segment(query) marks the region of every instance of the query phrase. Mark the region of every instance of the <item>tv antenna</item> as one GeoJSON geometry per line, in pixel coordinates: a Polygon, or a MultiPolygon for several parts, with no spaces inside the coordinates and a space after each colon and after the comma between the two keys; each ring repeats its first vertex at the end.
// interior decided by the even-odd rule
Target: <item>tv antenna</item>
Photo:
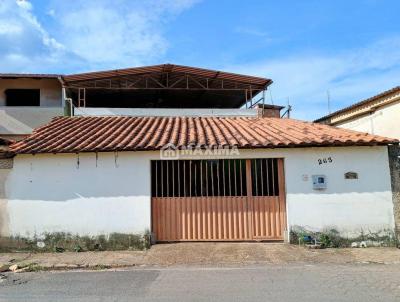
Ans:
{"type": "Polygon", "coordinates": [[[328,114],[331,114],[331,106],[330,102],[331,104],[330,92],[331,91],[327,90],[327,100],[328,110],[328,114]]]}

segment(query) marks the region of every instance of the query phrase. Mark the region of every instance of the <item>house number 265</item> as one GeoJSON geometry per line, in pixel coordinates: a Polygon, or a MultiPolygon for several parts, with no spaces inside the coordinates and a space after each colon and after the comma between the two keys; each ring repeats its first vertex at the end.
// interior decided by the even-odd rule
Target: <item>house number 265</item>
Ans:
{"type": "Polygon", "coordinates": [[[333,161],[331,157],[327,157],[329,158],[322,158],[318,159],[318,164],[320,165],[330,163],[334,162],[333,161]]]}

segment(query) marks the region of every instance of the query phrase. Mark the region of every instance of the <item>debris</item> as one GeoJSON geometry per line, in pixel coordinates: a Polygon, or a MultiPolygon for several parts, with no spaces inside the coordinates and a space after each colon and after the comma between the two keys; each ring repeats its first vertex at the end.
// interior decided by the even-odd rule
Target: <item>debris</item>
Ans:
{"type": "Polygon", "coordinates": [[[38,248],[44,248],[45,246],[45,242],[41,241],[38,241],[36,245],[37,245],[38,248]]]}
{"type": "Polygon", "coordinates": [[[360,242],[360,246],[359,244],[360,248],[367,248],[367,243],[364,241],[360,242]]]}
{"type": "Polygon", "coordinates": [[[14,271],[15,273],[19,273],[26,272],[30,270],[30,267],[29,266],[25,266],[27,267],[20,268],[14,271]]]}
{"type": "Polygon", "coordinates": [[[359,247],[359,243],[357,242],[352,242],[351,245],[352,248],[358,248],[359,247]]]}
{"type": "Polygon", "coordinates": [[[14,272],[20,268],[17,264],[13,264],[15,265],[11,265],[9,268],[10,271],[14,272]]]}

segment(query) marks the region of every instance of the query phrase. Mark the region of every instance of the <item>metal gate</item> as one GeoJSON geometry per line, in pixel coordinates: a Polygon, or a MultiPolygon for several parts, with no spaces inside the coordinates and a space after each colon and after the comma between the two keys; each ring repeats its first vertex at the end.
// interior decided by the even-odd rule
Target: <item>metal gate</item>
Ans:
{"type": "Polygon", "coordinates": [[[152,161],[152,231],[155,235],[156,241],[228,241],[259,240],[283,240],[283,234],[286,224],[286,213],[284,184],[283,159],[253,159],[251,160],[174,160],[152,161]]]}

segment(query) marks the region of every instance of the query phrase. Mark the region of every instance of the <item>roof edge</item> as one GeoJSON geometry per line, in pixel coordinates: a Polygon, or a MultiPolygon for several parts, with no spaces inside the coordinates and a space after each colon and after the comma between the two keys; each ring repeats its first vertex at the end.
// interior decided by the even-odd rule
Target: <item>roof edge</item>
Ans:
{"type": "Polygon", "coordinates": [[[192,71],[195,72],[208,72],[218,76],[236,77],[247,78],[247,81],[251,81],[251,80],[259,82],[258,85],[263,85],[266,87],[272,84],[274,82],[268,78],[242,74],[237,73],[205,68],[201,67],[197,67],[175,64],[165,63],[167,64],[162,64],[154,65],[131,67],[127,68],[104,70],[88,72],[70,74],[62,76],[66,82],[70,82],[79,81],[79,77],[85,78],[93,76],[93,78],[106,78],[114,76],[118,76],[125,73],[132,71],[133,72],[141,72],[162,71],[166,72],[171,71],[175,68],[176,69],[188,72],[192,71]]]}
{"type": "Polygon", "coordinates": [[[351,110],[361,106],[366,105],[375,101],[376,101],[381,98],[396,92],[400,92],[400,85],[395,87],[378,94],[371,97],[355,103],[351,105],[338,110],[334,112],[314,120],[314,122],[319,123],[337,115],[351,110]]]}
{"type": "MultiPolygon", "coordinates": [[[[277,149],[288,149],[311,148],[332,148],[355,147],[369,147],[386,146],[390,145],[399,144],[398,140],[394,141],[383,142],[365,143],[342,143],[344,144],[336,143],[335,145],[329,144],[296,144],[290,145],[272,146],[270,147],[266,146],[236,147],[240,150],[251,150],[266,149],[270,150],[277,149]]],[[[52,154],[68,154],[91,153],[103,153],[126,152],[151,152],[160,151],[160,149],[144,149],[146,148],[140,149],[135,148],[131,150],[117,150],[119,149],[111,150],[103,150],[99,151],[93,150],[84,150],[76,152],[67,152],[63,151],[55,152],[20,152],[10,151],[9,154],[14,155],[29,155],[52,154]]]]}

